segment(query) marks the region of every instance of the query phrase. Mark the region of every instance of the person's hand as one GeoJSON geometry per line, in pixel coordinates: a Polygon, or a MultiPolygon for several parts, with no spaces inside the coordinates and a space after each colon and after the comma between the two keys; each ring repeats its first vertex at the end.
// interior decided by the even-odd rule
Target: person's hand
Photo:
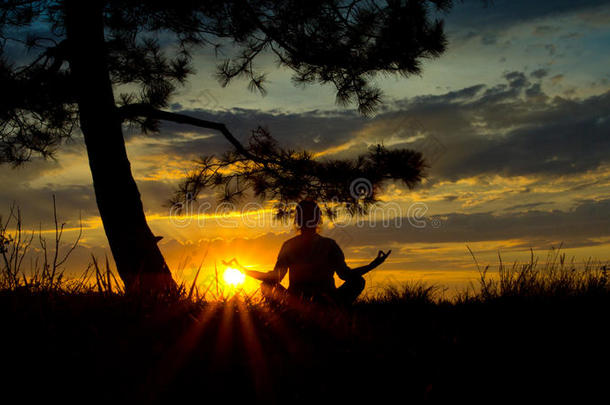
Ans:
{"type": "Polygon", "coordinates": [[[379,250],[377,257],[369,264],[374,268],[378,266],[383,263],[390,254],[392,250],[388,250],[387,253],[386,253],[381,250],[379,250]]]}
{"type": "Polygon", "coordinates": [[[234,258],[229,261],[228,262],[223,260],[222,259],[222,264],[228,267],[233,267],[242,270],[244,269],[244,266],[243,266],[238,262],[236,258],[234,258]]]}

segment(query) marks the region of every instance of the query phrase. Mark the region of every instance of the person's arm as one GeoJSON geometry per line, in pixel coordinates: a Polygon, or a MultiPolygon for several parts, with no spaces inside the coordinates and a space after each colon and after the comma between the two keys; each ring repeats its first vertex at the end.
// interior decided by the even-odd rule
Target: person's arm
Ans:
{"type": "Polygon", "coordinates": [[[343,280],[347,280],[355,276],[360,277],[382,264],[391,252],[391,249],[386,253],[380,250],[376,258],[367,265],[351,269],[346,263],[344,255],[339,246],[336,243],[332,253],[332,259],[337,275],[343,280]]]}
{"type": "Polygon", "coordinates": [[[246,275],[256,279],[260,281],[272,283],[280,283],[284,277],[287,272],[287,267],[281,267],[276,264],[274,270],[267,272],[263,272],[251,270],[246,269],[242,270],[246,275]]]}
{"type": "Polygon", "coordinates": [[[374,269],[384,262],[391,252],[390,250],[386,253],[381,250],[379,250],[377,257],[367,265],[355,268],[351,270],[360,276],[362,276],[370,271],[374,269]]]}
{"type": "Polygon", "coordinates": [[[287,273],[288,269],[285,258],[285,247],[282,246],[273,270],[266,272],[262,272],[248,269],[243,266],[234,258],[228,262],[223,262],[224,265],[236,267],[246,275],[260,281],[272,283],[280,283],[287,273]]]}

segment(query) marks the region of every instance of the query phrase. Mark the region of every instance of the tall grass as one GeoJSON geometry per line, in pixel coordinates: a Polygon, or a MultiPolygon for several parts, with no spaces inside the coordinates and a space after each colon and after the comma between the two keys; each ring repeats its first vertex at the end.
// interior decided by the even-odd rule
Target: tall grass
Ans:
{"type": "Polygon", "coordinates": [[[407,282],[400,285],[391,285],[386,287],[381,291],[374,295],[363,299],[363,303],[371,304],[380,303],[394,304],[406,302],[414,304],[435,304],[443,299],[440,293],[442,290],[440,286],[436,285],[431,285],[421,281],[407,282]]]}
{"type": "Polygon", "coordinates": [[[58,219],[55,196],[53,196],[53,210],[54,236],[51,242],[44,237],[42,229],[29,231],[24,230],[21,210],[14,205],[10,207],[9,214],[5,217],[0,216],[0,255],[2,259],[0,266],[0,290],[9,291],[54,292],[75,294],[94,291],[102,294],[123,293],[123,284],[111,268],[107,256],[103,265],[93,254],[90,263],[78,277],[66,277],[66,264],[79,244],[82,236],[82,222],[80,222],[79,232],[75,239],[66,246],[63,242],[65,223],[58,219]]]}
{"type": "Polygon", "coordinates": [[[601,261],[590,259],[581,264],[577,264],[574,258],[567,260],[566,254],[560,248],[554,248],[549,252],[545,261],[541,262],[531,249],[529,262],[521,263],[515,262],[510,265],[505,265],[500,254],[497,274],[490,275],[489,266],[481,267],[472,251],[468,248],[476,264],[479,274],[478,285],[474,286],[471,298],[486,301],[503,298],[551,298],[563,298],[577,296],[591,296],[609,293],[610,286],[608,278],[608,264],[601,261]]]}

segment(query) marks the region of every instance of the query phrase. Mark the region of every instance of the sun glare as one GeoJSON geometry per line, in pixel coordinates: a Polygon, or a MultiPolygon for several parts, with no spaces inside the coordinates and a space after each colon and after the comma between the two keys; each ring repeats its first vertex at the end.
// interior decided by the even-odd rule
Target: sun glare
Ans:
{"type": "Polygon", "coordinates": [[[234,268],[228,267],[225,271],[223,275],[223,278],[226,284],[235,287],[244,283],[245,279],[245,274],[234,268]]]}

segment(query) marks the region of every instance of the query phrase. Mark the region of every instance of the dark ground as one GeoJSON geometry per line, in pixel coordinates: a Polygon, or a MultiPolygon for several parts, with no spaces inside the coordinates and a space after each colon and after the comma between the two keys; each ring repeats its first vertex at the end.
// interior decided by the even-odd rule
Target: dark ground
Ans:
{"type": "Polygon", "coordinates": [[[382,403],[452,403],[458,401],[498,403],[504,400],[547,403],[557,399],[573,399],[581,403],[608,401],[609,328],[608,315],[610,296],[607,290],[578,295],[478,298],[463,299],[450,303],[431,300],[427,293],[418,294],[407,289],[374,301],[359,303],[350,309],[324,308],[305,312],[230,299],[223,303],[192,303],[185,300],[139,299],[96,293],[67,294],[16,290],[0,292],[2,365],[1,392],[7,396],[15,394],[25,402],[48,402],[55,397],[64,402],[205,403],[217,402],[314,403],[382,403]]]}

